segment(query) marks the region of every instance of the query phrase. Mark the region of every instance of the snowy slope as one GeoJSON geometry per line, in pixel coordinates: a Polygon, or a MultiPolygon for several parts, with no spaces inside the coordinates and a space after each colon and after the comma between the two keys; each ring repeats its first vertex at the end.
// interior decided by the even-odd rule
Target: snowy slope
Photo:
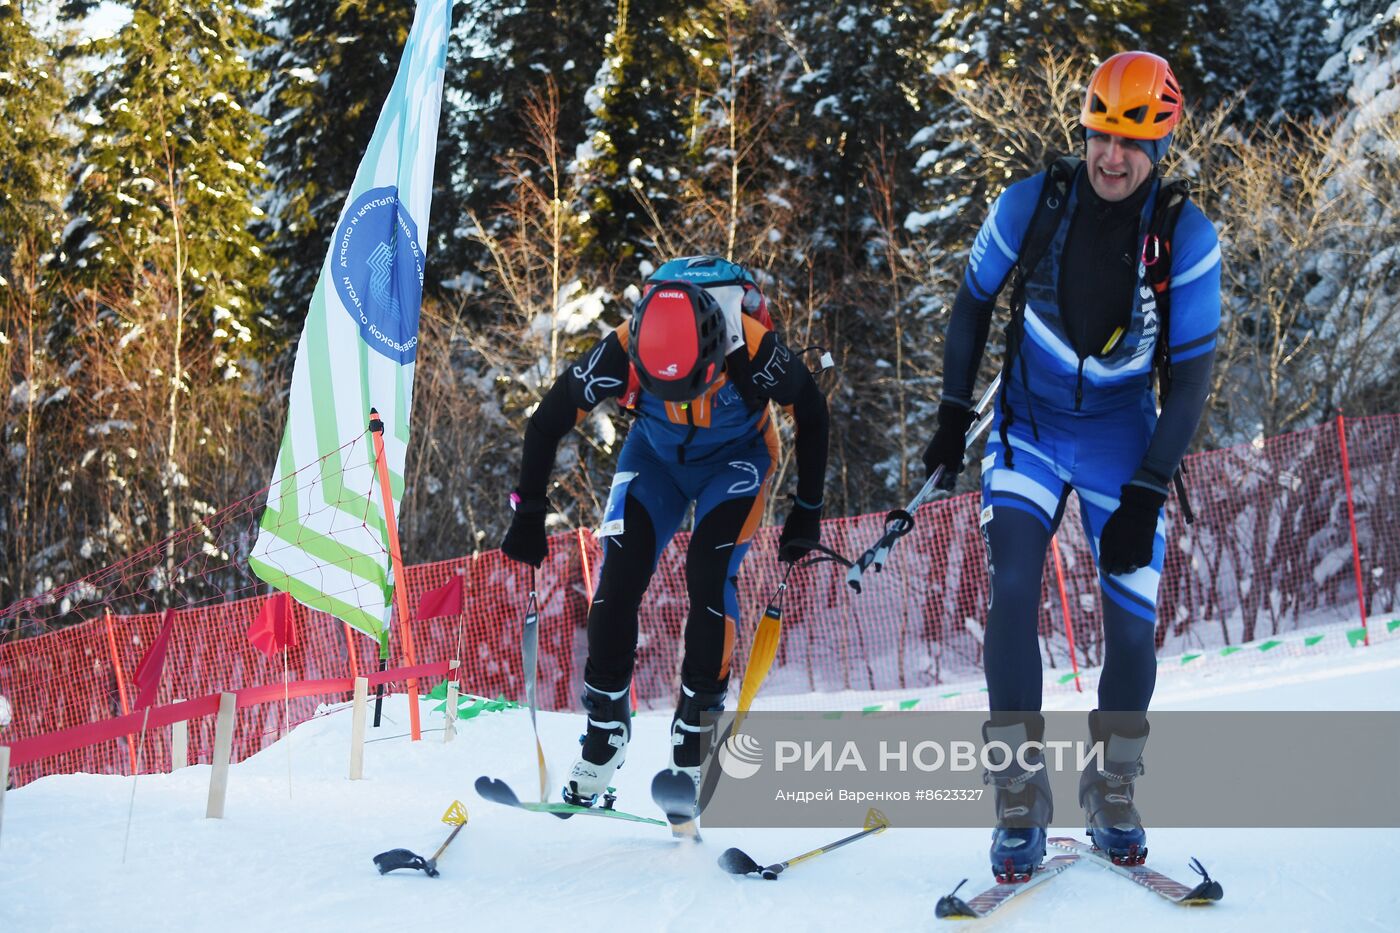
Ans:
{"type": "MultiPolygon", "coordinates": [[[[0,849],[0,931],[199,929],[361,930],[449,925],[455,929],[632,931],[930,930],[947,924],[932,917],[935,900],[965,876],[973,888],[988,880],[985,830],[894,829],[795,868],[776,882],[733,878],[714,866],[719,851],[736,844],[763,861],[778,861],[846,834],[831,830],[707,830],[704,845],[676,844],[662,828],[585,818],[563,821],[488,804],[475,795],[471,782],[482,773],[506,778],[527,797],[535,781],[528,713],[514,710],[462,722],[457,741],[444,745],[437,731],[415,746],[406,739],[407,700],[396,696],[386,709],[393,719],[366,749],[366,781],[347,782],[349,712],[334,708],[233,770],[226,820],[203,820],[209,767],[140,778],[127,862],[120,862],[130,778],[78,775],[47,777],[7,795],[0,849]],[[402,872],[380,877],[369,860],[374,853],[401,845],[428,856],[448,832],[439,817],[454,797],[466,803],[471,821],[442,860],[440,879],[402,872]]],[[[1091,864],[1082,864],[1005,908],[985,926],[1009,930],[1043,929],[1047,923],[1119,922],[1135,932],[1177,930],[1184,921],[1201,930],[1392,930],[1400,913],[1400,888],[1381,874],[1400,860],[1400,840],[1393,831],[1152,830],[1152,865],[1186,880],[1188,856],[1198,855],[1225,887],[1225,901],[1187,913],[1091,864]]],[[[1383,644],[1281,663],[1184,669],[1163,678],[1158,709],[1400,709],[1400,638],[1383,644]]],[[[620,807],[650,814],[648,779],[664,762],[667,715],[639,716],[629,762],[619,775],[620,807]]],[[[572,761],[580,725],[576,716],[546,713],[540,724],[556,778],[572,761]]],[[[1061,802],[1062,830],[1077,833],[1076,811],[1061,802]]],[[[1088,693],[1056,704],[1088,707],[1088,693]]]]}

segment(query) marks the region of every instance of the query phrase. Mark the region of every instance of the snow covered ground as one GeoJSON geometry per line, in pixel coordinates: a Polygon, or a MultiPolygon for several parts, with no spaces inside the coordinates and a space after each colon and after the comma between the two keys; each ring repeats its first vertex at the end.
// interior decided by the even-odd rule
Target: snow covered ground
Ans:
{"type": "MultiPolygon", "coordinates": [[[[966,876],[972,889],[987,883],[986,830],[893,829],[802,865],[773,882],[727,876],[714,863],[722,849],[736,844],[760,861],[778,861],[847,834],[831,830],[707,830],[702,846],[675,843],[664,828],[585,818],[562,821],[486,803],[471,785],[481,773],[505,778],[526,796],[535,784],[533,743],[526,711],[508,711],[461,722],[457,740],[445,745],[435,730],[417,745],[408,742],[406,699],[386,703],[389,722],[366,748],[366,781],[347,781],[349,712],[341,706],[297,728],[292,736],[233,768],[225,820],[204,820],[209,766],[140,778],[127,860],[122,864],[123,829],[131,787],[130,778],[83,775],[46,777],[6,796],[0,851],[0,931],[205,929],[382,930],[444,925],[465,930],[637,931],[930,930],[944,925],[932,915],[937,898],[966,876]],[[429,856],[449,831],[438,819],[455,797],[466,805],[471,820],[441,861],[441,878],[402,872],[380,877],[370,862],[374,853],[401,846],[429,856]]],[[[1009,905],[983,926],[1028,931],[1058,924],[1144,931],[1177,930],[1186,921],[1199,930],[1393,930],[1400,911],[1400,888],[1383,875],[1400,860],[1400,837],[1392,830],[1151,830],[1152,865],[1185,881],[1189,856],[1198,856],[1225,887],[1223,902],[1187,913],[1093,864],[1081,864],[1009,905]]],[[[1161,678],[1157,709],[1400,709],[1400,637],[1363,649],[1338,648],[1313,657],[1182,667],[1161,678]]],[[[619,807],[650,815],[648,779],[665,761],[666,714],[639,716],[628,765],[618,774],[619,807]]],[[[575,715],[544,714],[540,723],[555,782],[572,761],[581,724],[575,715]]],[[[1055,708],[1089,708],[1088,694],[1056,695],[1055,708]]],[[[1064,833],[1081,832],[1072,803],[1061,802],[1064,833]]],[[[424,717],[429,728],[442,722],[435,712],[424,717]]]]}

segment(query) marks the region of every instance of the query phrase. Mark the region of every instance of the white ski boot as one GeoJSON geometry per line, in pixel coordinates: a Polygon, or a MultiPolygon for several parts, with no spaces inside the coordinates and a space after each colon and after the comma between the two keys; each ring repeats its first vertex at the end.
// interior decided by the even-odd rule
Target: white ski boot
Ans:
{"type": "Polygon", "coordinates": [[[595,806],[600,795],[610,797],[609,788],[615,773],[624,763],[631,730],[631,704],[627,687],[615,693],[603,691],[585,683],[584,705],[588,715],[586,733],[580,737],[581,755],[572,768],[563,791],[563,800],[567,803],[588,807],[595,806]]]}

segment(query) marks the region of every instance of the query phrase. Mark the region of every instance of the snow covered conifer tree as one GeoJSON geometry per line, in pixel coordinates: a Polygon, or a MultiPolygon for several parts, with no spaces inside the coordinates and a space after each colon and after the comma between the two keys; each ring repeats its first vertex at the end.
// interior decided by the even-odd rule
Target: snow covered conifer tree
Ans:
{"type": "Polygon", "coordinates": [[[262,465],[232,453],[243,446],[243,382],[269,348],[271,334],[262,304],[268,260],[251,231],[263,192],[262,121],[251,108],[264,83],[247,57],[264,42],[257,23],[240,2],[212,2],[194,6],[171,0],[131,0],[131,21],[110,38],[94,41],[87,50],[99,63],[73,107],[81,128],[69,207],[73,216],[59,261],[72,290],[68,304],[75,334],[66,351],[87,380],[78,403],[87,406],[91,447],[81,457],[92,478],[110,495],[86,549],[95,556],[109,544],[118,555],[158,539],[249,488],[248,478],[230,463],[262,474],[262,465]]]}
{"type": "Polygon", "coordinates": [[[1277,121],[1289,115],[1299,119],[1329,114],[1339,90],[1326,88],[1318,78],[1327,56],[1336,50],[1335,38],[1329,40],[1329,11],[1321,0],[1287,4],[1262,0],[1212,0],[1191,4],[1185,12],[1183,61],[1174,67],[1193,110],[1208,110],[1242,92],[1244,98],[1233,114],[1240,121],[1277,121]]]}
{"type": "Polygon", "coordinates": [[[587,135],[576,163],[581,188],[588,202],[596,250],[605,262],[632,261],[624,271],[635,275],[635,257],[657,260],[648,229],[668,222],[675,215],[675,200],[683,178],[693,168],[694,128],[698,124],[697,69],[720,58],[717,0],[688,0],[681,4],[650,0],[617,0],[615,20],[606,38],[604,58],[585,99],[591,115],[586,122],[587,135]]]}
{"type": "Polygon", "coordinates": [[[489,276],[490,261],[471,234],[467,215],[473,213],[489,223],[503,191],[510,190],[512,173],[506,164],[522,150],[522,141],[533,134],[527,103],[551,81],[559,102],[556,128],[558,148],[568,164],[585,135],[584,122],[589,113],[583,101],[602,61],[605,35],[614,23],[614,10],[606,3],[561,4],[550,0],[480,0],[464,7],[450,47],[439,166],[442,177],[434,209],[441,246],[439,265],[446,275],[489,276]]]}
{"type": "Polygon", "coordinates": [[[0,486],[9,492],[0,511],[0,535],[8,544],[0,550],[0,606],[45,586],[58,549],[47,548],[56,535],[59,498],[49,479],[62,469],[63,452],[47,441],[46,431],[65,414],[64,378],[49,344],[54,335],[54,285],[46,264],[64,224],[61,204],[64,179],[60,155],[68,144],[57,128],[67,101],[59,64],[49,46],[28,25],[34,3],[0,0],[0,140],[0,323],[0,369],[5,379],[0,397],[8,400],[0,429],[0,486]]]}
{"type": "Polygon", "coordinates": [[[414,3],[383,0],[278,0],[266,16],[271,42],[255,56],[256,67],[267,76],[268,88],[258,110],[267,118],[265,160],[272,189],[266,220],[258,227],[273,261],[269,313],[290,336],[297,335],[328,247],[332,231],[397,70],[401,51],[414,17],[414,3]]]}

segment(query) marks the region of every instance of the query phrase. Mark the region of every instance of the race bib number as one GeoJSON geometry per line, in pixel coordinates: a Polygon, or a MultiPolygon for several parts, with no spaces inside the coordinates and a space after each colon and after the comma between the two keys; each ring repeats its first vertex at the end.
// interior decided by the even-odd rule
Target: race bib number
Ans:
{"type": "Polygon", "coordinates": [[[614,476],[605,511],[604,520],[594,536],[600,538],[621,535],[624,530],[624,517],[626,493],[629,484],[638,474],[634,472],[619,472],[614,476]]]}

